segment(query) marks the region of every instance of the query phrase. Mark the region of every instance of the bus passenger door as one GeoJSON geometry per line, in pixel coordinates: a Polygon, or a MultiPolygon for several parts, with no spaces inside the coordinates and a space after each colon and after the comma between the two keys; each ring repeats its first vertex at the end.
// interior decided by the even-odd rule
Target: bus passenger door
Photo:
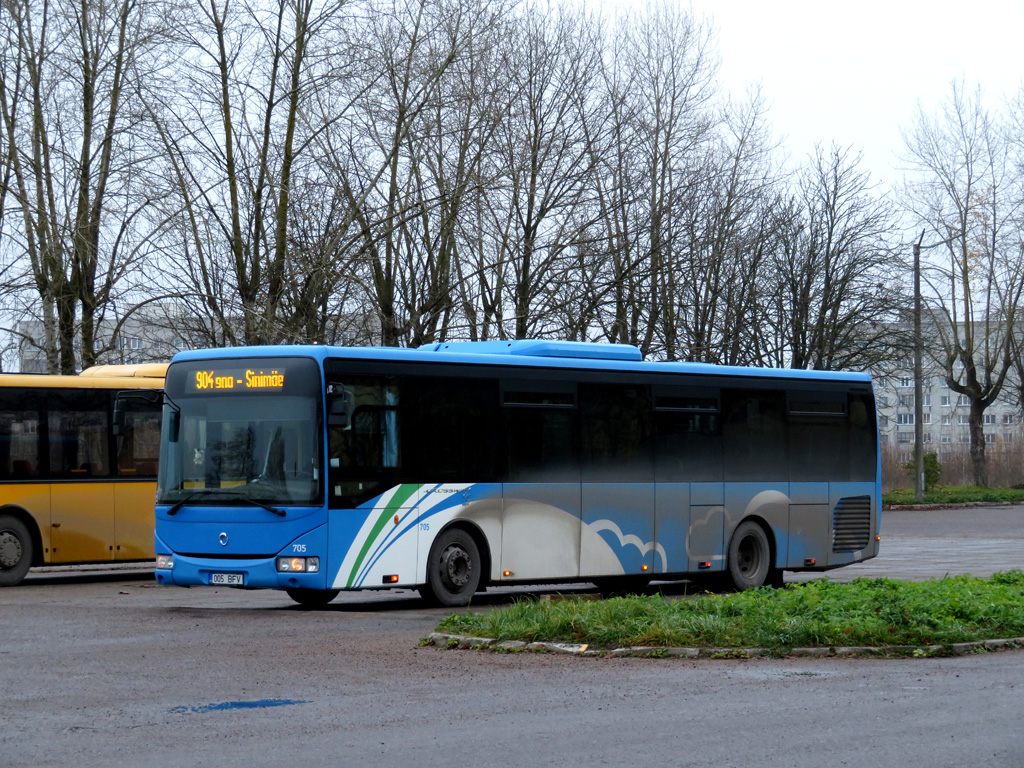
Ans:
{"type": "Polygon", "coordinates": [[[153,550],[155,521],[154,510],[156,489],[154,482],[119,482],[114,485],[113,495],[114,517],[114,558],[119,560],[146,559],[154,556],[153,550]]]}
{"type": "Polygon", "coordinates": [[[656,439],[655,472],[657,483],[657,542],[667,555],[669,573],[721,570],[724,562],[724,494],[720,404],[720,391],[712,388],[673,386],[656,386],[654,390],[654,412],[656,439]]]}
{"type": "Polygon", "coordinates": [[[652,436],[653,424],[649,387],[632,384],[588,384],[580,384],[582,489],[581,576],[650,575],[666,571],[666,556],[657,554],[655,538],[655,495],[652,436]]]}
{"type": "Polygon", "coordinates": [[[576,383],[564,381],[546,381],[532,377],[528,379],[508,379],[501,382],[501,416],[506,443],[503,454],[508,464],[498,469],[502,477],[501,573],[510,580],[576,578],[580,575],[580,475],[576,431],[578,419],[576,383]]]}
{"type": "Polygon", "coordinates": [[[108,561],[114,558],[114,485],[111,465],[110,434],[110,419],[111,395],[110,391],[68,390],[54,394],[50,399],[48,412],[49,466],[53,483],[51,489],[51,525],[53,562],[71,562],[108,561]]]}
{"type": "Polygon", "coordinates": [[[127,399],[123,403],[125,413],[120,435],[116,437],[115,446],[117,455],[116,472],[121,481],[114,487],[114,505],[115,523],[114,558],[121,560],[153,558],[155,518],[154,511],[159,448],[160,424],[159,402],[137,399],[127,399]]]}

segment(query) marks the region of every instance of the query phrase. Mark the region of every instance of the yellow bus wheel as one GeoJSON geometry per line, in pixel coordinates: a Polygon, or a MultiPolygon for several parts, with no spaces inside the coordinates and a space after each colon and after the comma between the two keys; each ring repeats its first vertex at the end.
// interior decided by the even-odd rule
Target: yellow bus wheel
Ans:
{"type": "Polygon", "coordinates": [[[26,575],[33,559],[32,540],[29,531],[23,522],[13,515],[0,515],[0,586],[12,586],[18,584],[26,575]]]}

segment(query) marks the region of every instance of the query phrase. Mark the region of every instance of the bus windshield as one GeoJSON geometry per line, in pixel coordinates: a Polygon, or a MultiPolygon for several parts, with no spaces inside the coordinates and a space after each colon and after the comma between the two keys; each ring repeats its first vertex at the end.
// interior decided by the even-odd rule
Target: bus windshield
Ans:
{"type": "MultiPolygon", "coordinates": [[[[273,505],[312,505],[322,501],[320,459],[322,444],[319,387],[281,385],[277,390],[247,391],[241,384],[252,370],[243,363],[227,371],[193,370],[172,372],[168,389],[169,403],[165,405],[164,453],[158,483],[158,502],[168,505],[180,502],[242,504],[253,501],[273,505]],[[196,388],[195,381],[224,379],[233,375],[240,384],[237,391],[196,388]]],[[[291,361],[275,368],[275,376],[299,378],[299,370],[311,361],[291,361]]]]}

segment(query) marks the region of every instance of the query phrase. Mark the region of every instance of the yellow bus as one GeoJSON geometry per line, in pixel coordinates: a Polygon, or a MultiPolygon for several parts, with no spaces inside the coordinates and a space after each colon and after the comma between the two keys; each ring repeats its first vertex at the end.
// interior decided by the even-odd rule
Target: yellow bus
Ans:
{"type": "Polygon", "coordinates": [[[0,586],[12,586],[22,581],[31,566],[148,560],[153,558],[154,505],[160,430],[160,404],[166,363],[95,366],[76,376],[17,374],[0,374],[0,586]],[[122,399],[125,425],[114,436],[113,415],[115,396],[123,391],[136,391],[139,395],[122,399]]]}

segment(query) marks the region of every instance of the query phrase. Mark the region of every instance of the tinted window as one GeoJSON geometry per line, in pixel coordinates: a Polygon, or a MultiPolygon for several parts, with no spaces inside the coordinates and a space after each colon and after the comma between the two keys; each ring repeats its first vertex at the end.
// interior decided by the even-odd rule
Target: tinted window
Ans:
{"type": "Polygon", "coordinates": [[[723,390],[723,419],[722,428],[725,481],[789,481],[785,415],[785,396],[782,392],[767,390],[723,390]]]}
{"type": "Polygon", "coordinates": [[[407,380],[405,401],[414,415],[416,426],[407,469],[416,479],[426,482],[481,482],[493,480],[497,473],[497,417],[498,387],[495,381],[448,378],[418,378],[407,380]]]}
{"type": "Polygon", "coordinates": [[[581,384],[580,389],[581,417],[581,456],[583,480],[589,482],[649,482],[653,480],[653,468],[651,452],[652,419],[650,397],[646,387],[630,385],[581,384]]]}
{"type": "Polygon", "coordinates": [[[15,480],[34,478],[39,476],[42,471],[40,460],[40,443],[39,416],[36,393],[4,389],[0,389],[0,478],[15,480]]]}
{"type": "Polygon", "coordinates": [[[501,418],[505,442],[503,476],[509,480],[519,482],[580,482],[576,437],[577,409],[571,406],[575,401],[575,385],[551,382],[515,382],[503,384],[503,398],[510,392],[532,392],[531,398],[534,402],[502,407],[501,418]],[[541,398],[537,393],[550,395],[541,398]]]}
{"type": "Polygon", "coordinates": [[[655,451],[656,477],[659,482],[708,482],[721,481],[723,477],[720,403],[717,391],[655,388],[655,417],[658,443],[655,451]]]}
{"type": "Polygon", "coordinates": [[[155,478],[157,473],[159,450],[160,426],[160,403],[159,398],[151,402],[137,398],[128,397],[122,399],[125,410],[125,424],[121,435],[116,438],[118,476],[127,478],[136,477],[155,478]]]}
{"type": "Polygon", "coordinates": [[[850,468],[852,481],[874,481],[877,473],[877,433],[875,419],[875,407],[872,396],[865,394],[854,394],[850,393],[848,401],[850,468]]]}
{"type": "Polygon", "coordinates": [[[111,395],[108,391],[86,390],[61,390],[51,392],[49,399],[48,422],[49,454],[51,476],[55,478],[111,477],[110,452],[110,417],[111,395]]]}
{"type": "Polygon", "coordinates": [[[795,482],[804,481],[848,481],[850,476],[849,437],[849,420],[847,416],[847,399],[845,393],[819,393],[793,392],[789,395],[788,412],[790,469],[790,479],[795,482]]]}

